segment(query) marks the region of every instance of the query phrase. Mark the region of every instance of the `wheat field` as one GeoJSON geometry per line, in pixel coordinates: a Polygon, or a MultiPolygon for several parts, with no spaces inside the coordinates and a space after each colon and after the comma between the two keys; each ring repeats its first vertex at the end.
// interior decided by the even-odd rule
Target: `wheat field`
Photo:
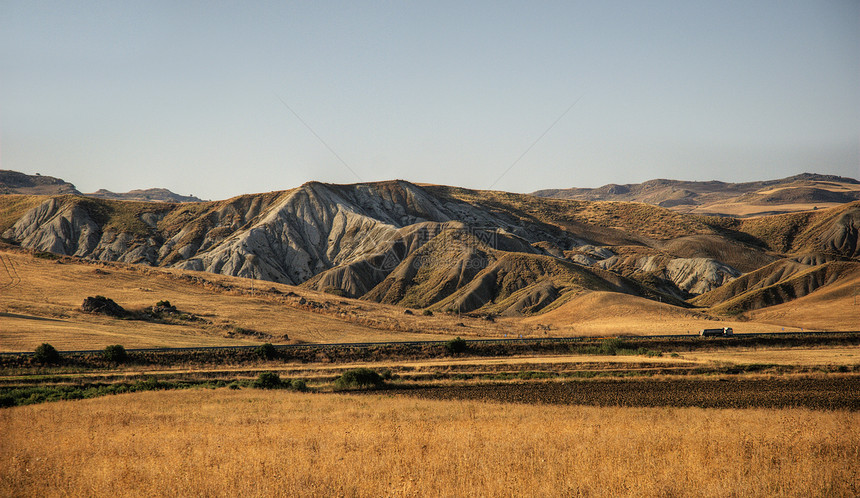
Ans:
{"type": "Polygon", "coordinates": [[[80,401],[52,403],[0,410],[0,496],[739,496],[857,496],[860,488],[860,413],[802,410],[725,410],[513,405],[348,395],[222,389],[139,393],[80,401]]]}

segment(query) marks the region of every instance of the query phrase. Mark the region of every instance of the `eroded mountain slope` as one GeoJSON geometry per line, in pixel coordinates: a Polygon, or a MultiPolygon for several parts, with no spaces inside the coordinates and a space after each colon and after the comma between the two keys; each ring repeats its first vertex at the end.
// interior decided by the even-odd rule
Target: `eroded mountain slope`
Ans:
{"type": "Polygon", "coordinates": [[[43,197],[4,196],[0,202],[3,238],[26,248],[98,260],[137,263],[266,280],[409,307],[512,315],[544,313],[586,292],[619,292],[683,306],[685,300],[702,294],[713,296],[693,303],[711,306],[736,298],[759,282],[778,283],[794,275],[784,269],[762,270],[781,258],[815,252],[803,264],[816,267],[835,260],[856,261],[859,253],[860,201],[825,210],[751,219],[689,216],[641,203],[572,201],[440,186],[419,186],[402,180],[354,185],[333,185],[311,182],[293,190],[242,196],[224,201],[187,204],[119,202],[75,196],[43,197]]]}

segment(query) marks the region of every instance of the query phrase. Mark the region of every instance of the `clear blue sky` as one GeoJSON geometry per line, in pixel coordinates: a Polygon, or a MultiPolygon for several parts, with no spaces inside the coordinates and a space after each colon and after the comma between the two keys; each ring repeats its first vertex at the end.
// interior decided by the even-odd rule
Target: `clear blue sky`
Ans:
{"type": "Polygon", "coordinates": [[[210,199],[293,187],[309,180],[343,183],[399,178],[415,181],[524,192],[540,189],[638,182],[654,178],[738,181],[778,178],[806,171],[860,177],[860,0],[492,2],[277,2],[153,1],[57,2],[0,0],[0,168],[65,178],[83,191],[161,187],[210,199]]]}

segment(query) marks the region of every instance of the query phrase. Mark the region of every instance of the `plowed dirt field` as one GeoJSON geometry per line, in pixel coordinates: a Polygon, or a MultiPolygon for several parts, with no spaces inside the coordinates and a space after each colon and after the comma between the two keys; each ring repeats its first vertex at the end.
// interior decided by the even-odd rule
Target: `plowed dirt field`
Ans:
{"type": "Polygon", "coordinates": [[[834,376],[823,378],[731,379],[727,380],[709,379],[659,380],[602,380],[484,384],[441,386],[422,386],[387,389],[387,393],[433,399],[461,399],[533,404],[556,404],[614,406],[650,406],[721,408],[773,408],[802,407],[814,409],[837,409],[860,410],[860,376],[834,376]]]}

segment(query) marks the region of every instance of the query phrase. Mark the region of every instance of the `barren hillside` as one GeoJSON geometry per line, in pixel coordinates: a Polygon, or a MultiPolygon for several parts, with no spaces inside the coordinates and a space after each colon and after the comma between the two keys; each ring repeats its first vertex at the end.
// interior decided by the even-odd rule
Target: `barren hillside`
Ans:
{"type": "Polygon", "coordinates": [[[348,185],[333,185],[311,182],[293,190],[246,195],[223,201],[179,204],[115,201],[71,195],[47,197],[10,195],[0,197],[0,232],[7,242],[32,250],[87,259],[204,272],[287,284],[345,297],[437,312],[469,313],[474,316],[534,316],[585,301],[576,298],[595,292],[633,296],[678,308],[709,307],[712,313],[733,315],[786,302],[823,289],[855,271],[860,253],[860,201],[827,209],[747,219],[689,215],[642,203],[548,199],[526,195],[389,181],[348,185]]]}

